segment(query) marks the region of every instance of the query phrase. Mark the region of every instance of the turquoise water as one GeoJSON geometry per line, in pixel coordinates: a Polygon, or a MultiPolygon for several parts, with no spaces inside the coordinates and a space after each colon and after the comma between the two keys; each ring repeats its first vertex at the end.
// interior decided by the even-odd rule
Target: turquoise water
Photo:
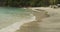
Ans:
{"type": "Polygon", "coordinates": [[[0,7],[0,13],[7,13],[5,14],[12,13],[16,13],[19,12],[17,13],[27,12],[22,8],[18,8],[6,7],[0,7]]]}
{"type": "Polygon", "coordinates": [[[6,7],[0,7],[0,28],[3,28],[12,24],[16,22],[24,20],[25,22],[25,20],[29,20],[32,19],[33,15],[29,12],[26,12],[28,11],[22,8],[18,8],[6,7]]]}

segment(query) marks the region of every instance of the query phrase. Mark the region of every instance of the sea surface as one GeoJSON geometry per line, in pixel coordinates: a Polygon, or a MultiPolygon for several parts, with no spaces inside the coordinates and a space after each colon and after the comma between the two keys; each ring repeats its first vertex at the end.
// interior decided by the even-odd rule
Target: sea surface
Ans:
{"type": "MultiPolygon", "coordinates": [[[[8,32],[9,30],[7,27],[8,27],[12,25],[14,27],[15,24],[14,23],[17,23],[18,22],[19,23],[18,25],[20,25],[20,23],[19,22],[25,23],[34,20],[35,18],[31,13],[31,12],[27,12],[27,10],[22,8],[12,8],[12,7],[0,7],[0,32],[5,32],[5,31],[8,32]],[[24,20],[25,22],[23,22],[24,20]],[[6,28],[7,28],[7,31],[6,28]],[[13,25],[12,25],[13,24],[13,25]],[[5,29],[5,30],[4,30],[5,29]]],[[[10,30],[12,30],[11,27],[10,27],[10,30]]],[[[18,26],[15,26],[15,27],[18,27],[18,26]]],[[[14,28],[13,29],[14,31],[17,29],[14,30],[14,28]]],[[[13,32],[13,31],[10,31],[13,32]]],[[[17,24],[16,24],[17,25],[17,24]]]]}

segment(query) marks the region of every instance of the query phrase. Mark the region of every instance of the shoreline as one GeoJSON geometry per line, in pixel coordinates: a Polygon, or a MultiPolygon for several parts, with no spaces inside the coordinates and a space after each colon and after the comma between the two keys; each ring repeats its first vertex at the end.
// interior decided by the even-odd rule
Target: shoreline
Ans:
{"type": "Polygon", "coordinates": [[[1,29],[0,32],[9,32],[7,31],[12,32],[14,32],[20,28],[18,27],[21,27],[24,23],[28,23],[34,21],[35,21],[35,15],[34,18],[33,16],[31,20],[25,20],[27,21],[23,20],[20,22],[21,21],[11,24],[13,25],[10,25],[7,27],[1,29]]]}
{"type": "Polygon", "coordinates": [[[30,32],[34,30],[36,30],[36,32],[39,30],[39,26],[38,26],[41,21],[41,19],[46,18],[48,16],[45,14],[46,13],[46,11],[40,11],[40,12],[36,12],[36,11],[31,9],[32,11],[31,11],[36,18],[36,21],[32,21],[27,23],[25,23],[23,25],[21,25],[20,29],[17,30],[16,32],[30,32]],[[33,30],[30,29],[33,29],[33,30]],[[35,29],[35,28],[37,28],[35,29]],[[34,28],[33,28],[34,27],[34,28]],[[36,30],[37,29],[37,30],[36,30]],[[31,31],[30,30],[31,30],[31,31]]]}

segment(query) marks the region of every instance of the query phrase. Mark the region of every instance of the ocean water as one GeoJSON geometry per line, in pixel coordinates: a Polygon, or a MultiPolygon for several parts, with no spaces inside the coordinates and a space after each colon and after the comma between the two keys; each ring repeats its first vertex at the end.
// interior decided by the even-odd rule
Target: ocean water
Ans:
{"type": "MultiPolygon", "coordinates": [[[[6,30],[5,28],[7,28],[10,25],[11,26],[13,23],[21,22],[24,23],[23,21],[25,21],[25,23],[30,21],[29,21],[34,19],[34,16],[31,14],[31,12],[27,12],[28,11],[22,8],[12,8],[12,7],[0,7],[0,31],[5,31],[6,30]],[[1,29],[2,29],[2,30],[1,29]],[[4,29],[5,29],[5,30],[4,29]]],[[[17,27],[19,27],[17,26],[17,27]]],[[[20,25],[20,24],[19,25],[20,25]]],[[[11,29],[11,28],[10,29],[11,29]]],[[[8,31],[8,30],[7,31],[8,31]]]]}

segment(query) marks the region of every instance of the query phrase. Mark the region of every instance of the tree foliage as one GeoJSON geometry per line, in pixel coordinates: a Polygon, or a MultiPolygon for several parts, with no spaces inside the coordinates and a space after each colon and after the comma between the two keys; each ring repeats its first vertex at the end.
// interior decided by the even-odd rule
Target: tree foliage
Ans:
{"type": "Polygon", "coordinates": [[[45,6],[54,5],[58,3],[60,3],[60,0],[0,0],[0,6],[4,6],[15,7],[36,7],[45,6]]]}

